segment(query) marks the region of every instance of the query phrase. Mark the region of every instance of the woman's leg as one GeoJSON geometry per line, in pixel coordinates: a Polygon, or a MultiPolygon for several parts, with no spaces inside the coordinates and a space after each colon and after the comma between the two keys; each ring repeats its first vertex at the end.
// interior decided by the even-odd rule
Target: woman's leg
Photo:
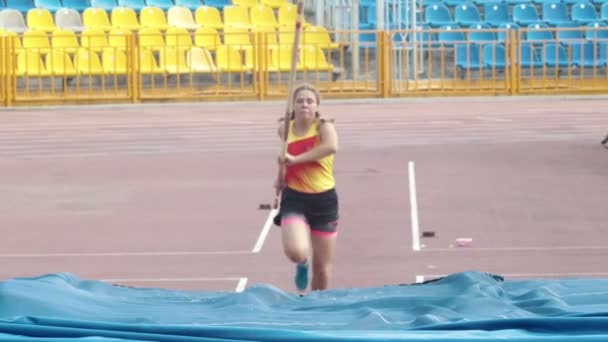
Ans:
{"type": "Polygon", "coordinates": [[[293,262],[298,263],[303,263],[307,262],[310,249],[309,234],[309,228],[304,216],[298,215],[287,215],[281,219],[282,241],[285,255],[293,262]]]}
{"type": "Polygon", "coordinates": [[[335,253],[335,249],[337,234],[336,232],[324,232],[316,230],[311,230],[311,237],[313,253],[313,263],[311,287],[312,290],[324,290],[328,288],[331,275],[333,259],[335,253]]]}

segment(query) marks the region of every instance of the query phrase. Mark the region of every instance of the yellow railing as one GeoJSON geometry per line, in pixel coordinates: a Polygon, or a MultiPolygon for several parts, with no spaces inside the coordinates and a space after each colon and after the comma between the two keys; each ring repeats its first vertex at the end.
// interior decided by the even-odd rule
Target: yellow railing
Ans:
{"type": "MultiPolygon", "coordinates": [[[[58,30],[49,34],[30,33],[0,35],[0,102],[5,106],[42,103],[138,102],[167,101],[264,99],[285,98],[291,59],[291,40],[294,34],[286,29],[254,32],[240,29],[228,29],[223,31],[174,29],[164,31],[142,29],[138,31],[90,31],[78,34],[58,30]]],[[[462,95],[501,95],[608,92],[608,75],[606,71],[607,41],[596,37],[607,37],[603,28],[581,28],[465,29],[431,29],[411,31],[310,31],[303,35],[297,67],[297,81],[314,83],[326,97],[343,98],[462,95]]]]}

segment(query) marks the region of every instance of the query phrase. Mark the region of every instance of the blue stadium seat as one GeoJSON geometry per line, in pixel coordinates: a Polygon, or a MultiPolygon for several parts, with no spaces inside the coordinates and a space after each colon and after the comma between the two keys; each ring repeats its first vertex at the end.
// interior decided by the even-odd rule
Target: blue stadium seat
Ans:
{"type": "Polygon", "coordinates": [[[520,26],[514,23],[504,23],[500,25],[499,24],[497,35],[497,40],[503,42],[501,41],[505,41],[505,35],[509,35],[509,31],[506,30],[514,30],[519,32],[519,39],[523,39],[524,32],[520,31],[520,26]]]}
{"type": "Polygon", "coordinates": [[[608,55],[608,42],[606,41],[600,41],[598,44],[599,54],[598,63],[601,65],[607,65],[608,63],[607,57],[608,55]]]}
{"type": "Polygon", "coordinates": [[[50,13],[54,14],[60,9],[63,7],[62,3],[58,0],[34,0],[34,6],[39,8],[43,8],[47,9],[50,13]]]}
{"type": "Polygon", "coordinates": [[[454,14],[454,21],[459,25],[463,27],[469,26],[480,23],[482,20],[478,9],[473,3],[469,2],[465,2],[455,7],[454,14]]]}
{"type": "Polygon", "coordinates": [[[443,44],[444,46],[449,47],[454,46],[454,43],[460,42],[466,40],[465,34],[458,25],[444,25],[439,29],[443,30],[438,33],[438,42],[443,44]],[[461,30],[459,31],[453,31],[455,30],[461,30]]]}
{"type": "Polygon", "coordinates": [[[522,41],[520,45],[519,61],[522,68],[538,68],[543,66],[543,64],[540,60],[535,48],[532,43],[528,42],[522,41]]]}
{"type": "Polygon", "coordinates": [[[503,70],[506,66],[506,54],[505,50],[504,45],[499,43],[496,44],[492,43],[484,44],[482,54],[482,62],[487,68],[503,70]]]}
{"type": "Polygon", "coordinates": [[[119,6],[129,7],[138,13],[145,7],[146,7],[144,0],[117,0],[119,6]]]}
{"type": "Polygon", "coordinates": [[[567,23],[563,23],[556,26],[557,31],[556,34],[556,39],[565,43],[570,43],[567,41],[575,41],[584,39],[584,32],[579,24],[572,22],[567,23]]]}
{"type": "Polygon", "coordinates": [[[543,3],[542,8],[542,19],[547,23],[552,26],[556,26],[561,24],[570,22],[570,19],[568,15],[568,11],[567,7],[564,3],[552,1],[543,3]]]}
{"type": "Polygon", "coordinates": [[[500,2],[502,3],[488,3],[484,5],[484,12],[485,22],[493,27],[498,27],[502,24],[510,22],[511,20],[509,16],[508,4],[500,2]]]}
{"type": "Polygon", "coordinates": [[[425,22],[433,27],[439,27],[450,24],[455,24],[448,9],[448,7],[442,4],[434,4],[426,7],[425,10],[425,22]]]}
{"type": "Polygon", "coordinates": [[[117,6],[116,0],[91,0],[91,7],[100,8],[104,10],[109,13],[110,12],[111,12],[113,8],[117,6]]]}
{"type": "Polygon", "coordinates": [[[545,24],[532,24],[528,26],[527,36],[526,34],[526,40],[531,41],[541,42],[546,41],[554,41],[553,31],[549,30],[549,26],[545,24]]]}
{"type": "Polygon", "coordinates": [[[146,6],[155,7],[159,8],[166,12],[170,8],[174,6],[174,4],[172,0],[145,0],[145,4],[146,6]]]}
{"type": "Polygon", "coordinates": [[[532,24],[544,23],[539,17],[535,5],[529,3],[525,3],[527,4],[522,4],[514,6],[512,10],[512,17],[514,22],[521,26],[528,26],[532,24]]]}
{"type": "Polygon", "coordinates": [[[75,10],[80,13],[82,13],[86,8],[91,7],[91,3],[90,0],[62,0],[62,3],[64,7],[70,8],[75,10]]]}
{"type": "MultiPolygon", "coordinates": [[[[608,21],[608,2],[605,3],[600,6],[600,18],[605,21],[608,21]]],[[[8,6],[8,0],[7,2],[7,8],[8,6]]]]}
{"type": "Polygon", "coordinates": [[[24,15],[31,9],[36,7],[35,6],[33,0],[6,0],[6,8],[10,9],[14,9],[20,12],[24,15]]]}
{"type": "Polygon", "coordinates": [[[483,68],[484,64],[482,63],[481,58],[482,45],[473,43],[468,44],[464,43],[460,43],[455,45],[455,65],[460,69],[478,69],[483,68]]]}
{"type": "Polygon", "coordinates": [[[483,42],[492,41],[496,40],[496,36],[489,24],[477,24],[471,26],[468,37],[470,41],[477,42],[483,42]]]}
{"type": "Polygon", "coordinates": [[[587,25],[587,29],[585,34],[585,38],[588,40],[608,40],[608,24],[607,24],[603,22],[596,22],[587,25]]]}
{"type": "Polygon", "coordinates": [[[571,6],[571,20],[578,23],[580,25],[585,25],[596,22],[600,22],[594,5],[588,2],[584,1],[578,3],[571,6]]]}
{"type": "Polygon", "coordinates": [[[564,46],[558,43],[552,43],[552,42],[545,44],[541,50],[541,60],[545,66],[552,67],[567,67],[569,64],[568,55],[566,50],[564,46]]]}
{"type": "Polygon", "coordinates": [[[570,44],[571,52],[571,64],[579,68],[605,67],[607,62],[599,60],[598,46],[594,42],[588,41],[584,41],[576,44],[570,44]]]}
{"type": "Polygon", "coordinates": [[[175,5],[178,6],[185,7],[189,9],[194,12],[198,7],[202,6],[202,4],[200,0],[175,0],[175,5]]]}
{"type": "Polygon", "coordinates": [[[204,1],[205,5],[218,8],[219,10],[223,10],[224,7],[232,5],[230,0],[206,0],[204,1]]]}

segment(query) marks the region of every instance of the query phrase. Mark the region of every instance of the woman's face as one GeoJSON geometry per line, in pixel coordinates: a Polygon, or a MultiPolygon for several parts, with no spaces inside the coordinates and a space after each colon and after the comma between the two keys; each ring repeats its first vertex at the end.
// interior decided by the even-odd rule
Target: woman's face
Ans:
{"type": "Polygon", "coordinates": [[[301,90],[296,94],[294,106],[295,118],[298,119],[311,120],[315,118],[315,114],[318,110],[318,106],[314,92],[307,90],[301,90]]]}

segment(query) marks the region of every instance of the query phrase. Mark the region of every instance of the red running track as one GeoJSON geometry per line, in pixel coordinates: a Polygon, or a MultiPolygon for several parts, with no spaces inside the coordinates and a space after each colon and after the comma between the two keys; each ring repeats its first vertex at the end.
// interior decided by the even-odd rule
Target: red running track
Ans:
{"type": "MultiPolygon", "coordinates": [[[[96,279],[133,286],[232,291],[261,282],[292,292],[292,267],[283,256],[278,228],[263,229],[270,212],[257,209],[259,204],[272,202],[275,153],[279,150],[275,120],[282,114],[284,103],[186,104],[36,108],[5,110],[0,116],[0,228],[0,275],[2,279],[67,271],[87,279],[96,279]]],[[[332,287],[363,287],[416,282],[468,269],[499,273],[508,279],[540,277],[605,277],[608,248],[605,232],[608,213],[604,199],[608,193],[608,152],[598,144],[608,129],[608,100],[601,98],[523,98],[428,99],[393,101],[323,101],[322,111],[335,119],[341,142],[335,169],[342,214],[332,287]],[[455,238],[473,238],[471,247],[457,247],[455,238]],[[419,238],[423,231],[435,231],[434,238],[419,238]]]]}

